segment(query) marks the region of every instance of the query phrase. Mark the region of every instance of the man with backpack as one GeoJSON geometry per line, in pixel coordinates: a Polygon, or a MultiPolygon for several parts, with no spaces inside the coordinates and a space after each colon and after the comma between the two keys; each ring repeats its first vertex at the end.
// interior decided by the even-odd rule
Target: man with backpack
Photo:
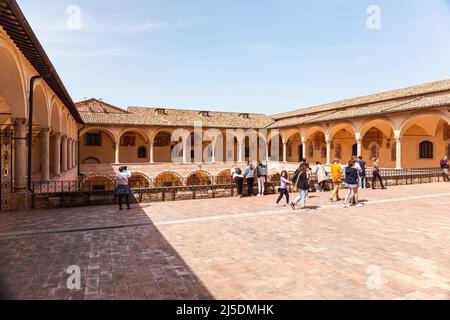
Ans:
{"type": "Polygon", "coordinates": [[[265,192],[265,186],[267,179],[267,166],[263,164],[259,161],[257,164],[257,168],[256,169],[257,173],[258,189],[258,196],[264,196],[265,192]]]}
{"type": "Polygon", "coordinates": [[[241,198],[243,197],[243,193],[244,177],[242,173],[242,170],[238,167],[236,167],[231,170],[233,180],[234,180],[237,190],[237,196],[241,198]]]}

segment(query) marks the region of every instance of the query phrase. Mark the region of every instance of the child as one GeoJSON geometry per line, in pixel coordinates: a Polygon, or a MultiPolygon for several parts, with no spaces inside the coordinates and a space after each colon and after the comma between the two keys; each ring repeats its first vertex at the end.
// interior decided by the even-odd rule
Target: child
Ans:
{"type": "Polygon", "coordinates": [[[286,195],[286,205],[283,206],[285,206],[289,204],[289,196],[288,185],[292,184],[291,183],[287,178],[288,178],[288,174],[286,170],[284,170],[283,172],[282,170],[280,181],[280,187],[278,191],[279,191],[280,195],[276,203],[276,206],[278,206],[284,195],[285,197],[286,195]]]}

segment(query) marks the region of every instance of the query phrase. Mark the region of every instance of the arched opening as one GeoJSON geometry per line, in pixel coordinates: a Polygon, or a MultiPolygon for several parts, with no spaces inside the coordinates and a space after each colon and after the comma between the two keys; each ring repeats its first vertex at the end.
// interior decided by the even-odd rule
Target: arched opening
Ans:
{"type": "Polygon", "coordinates": [[[163,172],[154,179],[154,186],[155,188],[174,187],[178,187],[183,186],[183,181],[181,177],[177,174],[173,172],[163,172]]]}
{"type": "Polygon", "coordinates": [[[119,158],[120,163],[128,164],[133,163],[149,163],[150,159],[147,151],[148,149],[149,142],[144,133],[137,130],[129,130],[131,131],[126,131],[120,136],[119,143],[120,144],[119,151],[119,158]],[[139,148],[146,148],[145,157],[141,158],[139,156],[139,148]]]}
{"type": "Polygon", "coordinates": [[[94,157],[89,157],[82,160],[82,164],[90,165],[90,164],[92,165],[101,164],[101,161],[98,159],[94,157]]]}
{"type": "Polygon", "coordinates": [[[80,136],[80,156],[82,160],[83,164],[95,164],[90,160],[95,159],[100,164],[111,164],[115,163],[115,146],[114,137],[112,133],[108,131],[103,128],[90,128],[82,132],[80,136]]]}
{"type": "Polygon", "coordinates": [[[187,178],[186,186],[203,186],[212,185],[212,177],[208,172],[202,171],[198,171],[193,173],[187,178]]]}
{"type": "Polygon", "coordinates": [[[57,105],[54,101],[51,106],[51,117],[50,121],[52,130],[52,133],[50,137],[50,170],[53,177],[60,173],[56,172],[55,163],[55,158],[56,156],[60,157],[60,142],[56,149],[56,139],[60,139],[61,131],[61,125],[60,112],[57,105]]]}
{"type": "Polygon", "coordinates": [[[349,123],[342,123],[334,125],[331,129],[330,136],[332,141],[335,146],[335,153],[339,153],[340,157],[337,158],[346,162],[353,156],[358,156],[358,147],[356,143],[356,139],[355,130],[353,126],[349,123]],[[337,145],[339,145],[340,149],[336,148],[337,145]]]}
{"type": "Polygon", "coordinates": [[[322,148],[325,144],[326,147],[325,138],[325,132],[323,128],[319,126],[315,126],[310,128],[305,136],[306,138],[306,150],[301,150],[306,156],[308,162],[311,163],[318,162],[316,161],[324,162],[325,159],[322,158],[322,148]]]}
{"type": "Polygon", "coordinates": [[[290,162],[301,162],[303,155],[302,145],[302,141],[301,136],[299,132],[296,132],[287,137],[287,161],[290,162]]]}
{"type": "Polygon", "coordinates": [[[272,170],[269,172],[269,176],[268,181],[270,182],[277,183],[279,182],[281,177],[280,172],[279,172],[275,170],[272,170]]]}
{"type": "Polygon", "coordinates": [[[150,182],[149,178],[145,175],[141,173],[135,172],[133,172],[131,177],[129,179],[129,186],[133,189],[146,189],[150,188],[150,182]]]}
{"type": "Polygon", "coordinates": [[[83,187],[83,191],[110,191],[115,189],[115,184],[113,180],[109,177],[103,176],[93,176],[86,179],[86,180],[83,184],[82,189],[83,187]]]}
{"type": "Polygon", "coordinates": [[[225,170],[223,171],[217,175],[216,180],[216,184],[219,185],[231,185],[233,182],[231,171],[232,170],[225,170]]]}
{"type": "Polygon", "coordinates": [[[269,159],[272,161],[283,161],[283,141],[280,134],[277,134],[271,138],[269,142],[269,159]]]}
{"type": "Polygon", "coordinates": [[[138,159],[147,159],[148,155],[147,152],[147,148],[144,146],[142,146],[138,148],[138,156],[137,154],[138,159]]]}
{"type": "Polygon", "coordinates": [[[49,119],[47,98],[43,88],[41,85],[35,85],[33,97],[33,104],[34,108],[33,113],[33,129],[32,134],[33,138],[32,149],[32,169],[33,179],[38,181],[42,179],[42,170],[49,170],[49,168],[44,169],[45,161],[44,156],[45,152],[49,158],[48,152],[51,150],[44,150],[44,147],[47,142],[43,141],[49,136],[48,131],[50,126],[49,119]],[[41,131],[45,129],[47,132],[41,131]]]}
{"type": "Polygon", "coordinates": [[[386,168],[396,168],[396,161],[392,159],[392,152],[391,148],[395,147],[394,131],[393,130],[389,123],[384,120],[373,120],[368,123],[362,131],[362,155],[364,159],[368,159],[370,164],[373,158],[379,159],[380,166],[386,168]]]}
{"type": "Polygon", "coordinates": [[[154,139],[154,162],[157,163],[167,163],[171,162],[171,154],[173,146],[177,144],[176,143],[172,143],[171,139],[172,137],[170,132],[164,131],[158,132],[154,139]]]}

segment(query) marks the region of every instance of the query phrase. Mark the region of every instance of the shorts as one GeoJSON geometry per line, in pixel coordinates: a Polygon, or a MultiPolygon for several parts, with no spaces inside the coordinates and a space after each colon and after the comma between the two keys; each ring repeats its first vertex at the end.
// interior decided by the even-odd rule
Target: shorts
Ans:
{"type": "Polygon", "coordinates": [[[359,187],[357,184],[353,185],[354,184],[348,184],[348,188],[353,189],[355,189],[359,187]]]}

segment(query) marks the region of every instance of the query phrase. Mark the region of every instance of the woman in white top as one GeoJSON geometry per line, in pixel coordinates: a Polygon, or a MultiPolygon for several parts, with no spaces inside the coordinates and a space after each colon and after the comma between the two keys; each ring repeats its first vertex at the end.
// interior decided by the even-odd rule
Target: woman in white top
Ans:
{"type": "Polygon", "coordinates": [[[316,162],[316,166],[313,171],[313,173],[317,178],[318,186],[318,190],[319,192],[323,192],[324,190],[324,185],[327,180],[328,180],[327,173],[324,167],[320,162],[316,162]]]}

